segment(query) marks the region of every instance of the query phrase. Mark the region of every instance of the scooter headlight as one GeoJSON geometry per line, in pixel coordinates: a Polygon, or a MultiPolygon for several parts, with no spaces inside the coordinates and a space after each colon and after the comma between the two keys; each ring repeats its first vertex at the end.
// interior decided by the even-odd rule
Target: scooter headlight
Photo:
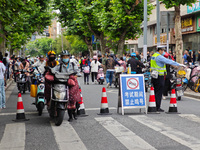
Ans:
{"type": "Polygon", "coordinates": [[[60,100],[64,100],[66,96],[66,91],[59,92],[55,90],[54,91],[55,98],[60,100]]]}

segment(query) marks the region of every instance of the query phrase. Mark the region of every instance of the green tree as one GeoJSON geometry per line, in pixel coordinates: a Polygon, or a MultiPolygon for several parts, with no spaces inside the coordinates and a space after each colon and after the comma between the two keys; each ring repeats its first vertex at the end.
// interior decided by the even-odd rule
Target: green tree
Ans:
{"type": "MultiPolygon", "coordinates": [[[[124,49],[125,39],[133,39],[138,38],[141,33],[142,35],[141,24],[143,21],[143,8],[144,4],[143,1],[135,0],[95,0],[94,3],[95,5],[99,5],[101,9],[96,11],[95,13],[97,18],[99,18],[101,25],[102,30],[107,34],[108,39],[112,41],[112,43],[117,43],[117,53],[122,56],[124,49]],[[103,7],[106,6],[108,7],[103,7]]],[[[148,4],[148,14],[150,14],[152,9],[153,9],[152,5],[148,4]]]]}
{"type": "Polygon", "coordinates": [[[44,28],[48,25],[50,25],[52,16],[50,8],[51,6],[51,0],[40,1],[40,0],[4,0],[0,1],[0,31],[1,33],[0,38],[2,42],[0,42],[1,44],[1,48],[2,52],[5,48],[5,42],[8,41],[11,47],[11,55],[13,51],[12,50],[21,48],[21,46],[25,44],[28,38],[30,38],[32,34],[36,31],[40,33],[43,32],[44,28]]]}
{"type": "Polygon", "coordinates": [[[88,51],[87,45],[83,40],[82,38],[76,35],[68,35],[67,37],[66,35],[67,42],[68,40],[71,46],[71,50],[70,53],[73,54],[78,54],[80,52],[88,51]]]}
{"type": "Polygon", "coordinates": [[[176,46],[175,50],[176,54],[176,61],[180,63],[182,63],[182,58],[183,46],[182,33],[181,28],[181,24],[180,7],[182,5],[190,5],[195,2],[197,1],[195,0],[169,0],[171,1],[167,0],[162,0],[162,1],[165,5],[166,8],[170,8],[174,7],[175,11],[175,36],[176,46]]]}
{"type": "MultiPolygon", "coordinates": [[[[60,36],[58,37],[54,40],[53,45],[52,47],[54,51],[58,54],[60,54],[62,50],[62,38],[61,40],[62,36],[60,36]]],[[[63,36],[63,49],[66,50],[71,51],[71,46],[68,40],[63,36]]]]}

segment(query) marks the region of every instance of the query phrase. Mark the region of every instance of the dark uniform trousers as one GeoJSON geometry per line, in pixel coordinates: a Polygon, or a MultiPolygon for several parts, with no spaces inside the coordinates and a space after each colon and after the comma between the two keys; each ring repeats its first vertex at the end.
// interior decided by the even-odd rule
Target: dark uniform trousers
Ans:
{"type": "Polygon", "coordinates": [[[152,82],[154,89],[155,94],[156,104],[157,109],[159,109],[161,105],[162,96],[164,88],[164,76],[158,76],[158,78],[156,79],[152,78],[152,82]]]}

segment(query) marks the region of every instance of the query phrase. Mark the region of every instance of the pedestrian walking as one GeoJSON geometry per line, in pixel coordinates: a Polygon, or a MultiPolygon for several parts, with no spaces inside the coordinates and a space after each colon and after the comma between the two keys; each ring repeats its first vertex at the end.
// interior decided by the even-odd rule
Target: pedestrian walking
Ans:
{"type": "Polygon", "coordinates": [[[164,76],[167,71],[166,68],[166,64],[172,65],[175,66],[181,66],[185,67],[185,65],[180,64],[164,57],[165,53],[164,50],[165,46],[158,46],[157,48],[157,52],[153,54],[153,56],[151,58],[151,63],[150,61],[151,66],[151,70],[152,82],[154,89],[155,94],[156,104],[157,111],[161,112],[165,112],[163,111],[165,110],[161,109],[161,103],[162,97],[164,86],[164,76]]]}
{"type": "Polygon", "coordinates": [[[6,108],[6,104],[5,106],[6,101],[5,92],[4,77],[6,69],[6,68],[2,61],[3,59],[3,55],[0,55],[0,109],[5,108],[6,108]]]}
{"type": "Polygon", "coordinates": [[[107,88],[111,87],[113,79],[113,75],[115,71],[115,68],[116,64],[120,66],[122,65],[118,62],[118,61],[113,58],[115,56],[112,54],[110,54],[109,57],[106,62],[106,67],[107,71],[106,72],[106,76],[107,88]]]}
{"type": "Polygon", "coordinates": [[[91,63],[91,73],[92,83],[95,83],[96,85],[97,81],[97,76],[98,70],[98,66],[102,65],[101,64],[97,59],[97,56],[93,56],[93,61],[91,63]]]}
{"type": "Polygon", "coordinates": [[[84,78],[84,84],[88,83],[86,84],[89,85],[89,80],[90,70],[90,66],[88,64],[88,60],[86,60],[85,63],[84,70],[83,68],[84,78]]]}

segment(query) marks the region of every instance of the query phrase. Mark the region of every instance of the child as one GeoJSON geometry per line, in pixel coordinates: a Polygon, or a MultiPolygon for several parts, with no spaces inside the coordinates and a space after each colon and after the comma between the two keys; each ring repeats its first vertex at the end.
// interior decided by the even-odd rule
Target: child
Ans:
{"type": "Polygon", "coordinates": [[[6,68],[2,61],[3,60],[3,56],[1,54],[0,56],[0,109],[5,108],[6,108],[5,103],[6,98],[5,97],[5,92],[4,81],[4,77],[6,69],[6,68]]]}
{"type": "Polygon", "coordinates": [[[90,70],[90,66],[88,64],[88,60],[86,60],[83,72],[84,74],[84,84],[88,83],[86,84],[89,85],[89,80],[90,70]]]}

